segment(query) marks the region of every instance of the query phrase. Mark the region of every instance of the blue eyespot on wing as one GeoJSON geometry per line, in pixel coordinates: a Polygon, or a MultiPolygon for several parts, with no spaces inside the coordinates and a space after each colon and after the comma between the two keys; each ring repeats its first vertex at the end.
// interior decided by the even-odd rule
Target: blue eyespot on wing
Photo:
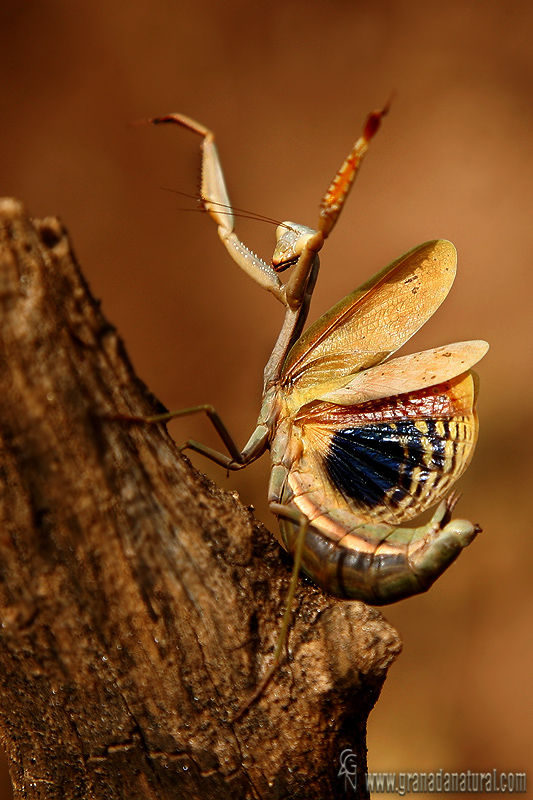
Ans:
{"type": "Polygon", "coordinates": [[[292,487],[312,485],[309,477],[313,471],[321,477],[314,479],[312,491],[302,489],[308,509],[311,502],[322,512],[342,506],[362,519],[398,524],[416,516],[442,499],[466,468],[472,456],[477,434],[477,418],[474,410],[475,384],[471,372],[450,381],[414,392],[362,403],[354,407],[340,406],[324,402],[315,402],[300,410],[295,422],[301,429],[303,451],[300,460],[291,467],[291,482],[292,487]]]}
{"type": "Polygon", "coordinates": [[[420,497],[430,487],[435,488],[435,479],[446,473],[446,442],[450,440],[448,420],[431,420],[424,424],[410,420],[400,420],[395,423],[378,423],[338,430],[332,436],[325,462],[325,468],[334,485],[348,501],[355,502],[357,506],[371,509],[385,505],[394,513],[409,500],[420,497]]]}

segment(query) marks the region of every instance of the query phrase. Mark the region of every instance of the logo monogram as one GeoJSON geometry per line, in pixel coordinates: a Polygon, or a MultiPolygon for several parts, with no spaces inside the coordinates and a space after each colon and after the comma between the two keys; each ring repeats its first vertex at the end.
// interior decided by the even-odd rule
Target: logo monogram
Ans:
{"type": "Polygon", "coordinates": [[[345,748],[339,756],[340,766],[338,777],[344,777],[345,783],[345,791],[347,791],[348,783],[355,792],[357,781],[357,760],[355,754],[351,748],[345,748]]]}

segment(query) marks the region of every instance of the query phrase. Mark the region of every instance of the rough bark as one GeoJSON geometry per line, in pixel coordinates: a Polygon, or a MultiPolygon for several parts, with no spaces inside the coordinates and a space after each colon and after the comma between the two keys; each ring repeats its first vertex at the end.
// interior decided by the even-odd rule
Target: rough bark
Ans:
{"type": "Polygon", "coordinates": [[[358,602],[336,602],[301,580],[287,655],[261,699],[236,723],[235,714],[257,684],[273,652],[288,586],[291,565],[271,536],[233,496],[217,489],[182,457],[163,427],[117,421],[116,415],[147,415],[161,408],[133,372],[115,329],[105,320],[80,273],[65,230],[57,219],[30,220],[16,200],[0,200],[0,471],[0,734],[9,757],[15,798],[166,800],[181,798],[291,798],[368,797],[364,786],[366,721],[390,665],[401,647],[396,633],[376,611],[358,602]],[[342,749],[353,749],[359,783],[355,793],[338,774],[342,749]]]}

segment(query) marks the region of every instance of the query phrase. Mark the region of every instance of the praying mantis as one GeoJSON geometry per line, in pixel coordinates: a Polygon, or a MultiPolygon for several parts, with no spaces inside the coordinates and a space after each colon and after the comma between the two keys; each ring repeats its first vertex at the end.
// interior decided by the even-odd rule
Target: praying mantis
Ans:
{"type": "Polygon", "coordinates": [[[278,664],[288,624],[291,604],[300,570],[330,594],[381,606],[426,591],[481,530],[476,524],[451,517],[458,495],[449,491],[471,461],[478,430],[475,403],[478,383],[471,369],[489,349],[485,341],[461,342],[405,356],[390,358],[434,313],[449,293],[456,271],[456,250],[448,240],[430,241],[411,249],[346,297],[303,332],[319,270],[319,254],[339,218],[363,158],[389,107],[369,114],[363,129],[322,199],[316,229],[285,221],[276,228],[276,246],[269,265],[242,244],[235,232],[234,217],[212,131],[182,114],[171,114],[151,120],[156,124],[177,123],[202,137],[201,204],[215,222],[221,240],[236,265],[285,307],[282,327],[264,371],[263,400],[255,430],[241,450],[212,406],[204,405],[150,418],[154,422],[195,413],[206,413],[227,449],[228,455],[189,439],[182,448],[196,451],[229,470],[240,470],[270,450],[272,466],[268,494],[269,508],[278,519],[284,547],[295,560],[282,631],[272,665],[254,696],[258,696],[278,664]],[[429,523],[411,528],[399,526],[439,503],[429,523]],[[290,268],[290,276],[284,284],[278,274],[290,268]]]}

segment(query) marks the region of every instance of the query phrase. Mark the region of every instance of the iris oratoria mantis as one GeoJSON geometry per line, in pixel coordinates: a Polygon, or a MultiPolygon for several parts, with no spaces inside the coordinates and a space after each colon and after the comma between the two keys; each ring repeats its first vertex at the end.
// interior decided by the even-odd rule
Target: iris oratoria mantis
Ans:
{"type": "MultiPolygon", "coordinates": [[[[283,629],[286,633],[292,596],[300,568],[318,585],[337,597],[359,599],[374,605],[387,604],[427,590],[475,537],[480,528],[465,520],[450,519],[457,497],[450,489],[472,459],[478,427],[475,409],[476,379],[470,368],[488,351],[485,341],[461,342],[397,358],[390,358],[435,312],[450,291],[456,271],[456,250],[445,239],[426,242],[403,255],[342,300],[303,332],[319,268],[319,253],[337,221],[368,145],[387,109],[369,114],[362,132],[323,197],[316,230],[288,221],[277,226],[277,242],[270,265],[261,260],[239,240],[212,131],[179,113],[152,120],[156,123],[177,123],[202,136],[201,204],[217,224],[220,238],[236,264],[284,306],[286,316],[264,372],[263,401],[255,430],[241,451],[211,405],[178,411],[171,416],[207,412],[228,451],[228,456],[190,439],[185,445],[230,470],[242,469],[270,449],[272,466],[268,495],[270,509],[278,517],[284,546],[296,559],[283,629]],[[439,502],[431,521],[419,527],[399,527],[439,502]],[[284,284],[278,274],[289,267],[293,270],[284,284]]],[[[263,688],[280,656],[285,633],[281,634],[273,664],[255,695],[263,688]]]]}

